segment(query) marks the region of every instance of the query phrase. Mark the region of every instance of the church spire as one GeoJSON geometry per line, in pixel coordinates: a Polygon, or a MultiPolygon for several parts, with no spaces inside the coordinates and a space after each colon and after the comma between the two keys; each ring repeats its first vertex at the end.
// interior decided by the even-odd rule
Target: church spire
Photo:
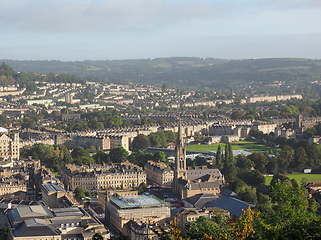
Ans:
{"type": "Polygon", "coordinates": [[[178,131],[178,135],[176,144],[175,149],[175,166],[174,175],[173,188],[174,192],[179,193],[179,179],[185,180],[187,179],[186,168],[186,151],[184,143],[184,139],[182,133],[182,128],[181,119],[179,120],[178,131]]]}

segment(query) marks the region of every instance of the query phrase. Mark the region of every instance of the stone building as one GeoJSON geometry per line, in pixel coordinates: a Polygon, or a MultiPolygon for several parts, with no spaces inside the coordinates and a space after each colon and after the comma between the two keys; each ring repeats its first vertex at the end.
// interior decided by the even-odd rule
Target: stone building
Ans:
{"type": "Polygon", "coordinates": [[[147,179],[151,184],[156,184],[162,186],[171,186],[173,181],[174,175],[174,171],[170,168],[163,162],[161,162],[157,163],[152,161],[147,161],[149,162],[145,165],[144,169],[146,173],[147,179]]]}
{"type": "Polygon", "coordinates": [[[45,205],[51,208],[57,208],[59,207],[59,203],[66,194],[66,191],[58,185],[54,184],[43,184],[42,187],[42,200],[45,205]]]}
{"type": "Polygon", "coordinates": [[[186,230],[186,224],[189,223],[196,221],[199,217],[204,217],[212,220],[219,216],[224,216],[229,217],[229,212],[220,208],[216,207],[212,207],[210,208],[186,208],[177,212],[175,216],[176,222],[179,229],[181,229],[181,230],[184,235],[187,231],[186,230]]]}
{"type": "Polygon", "coordinates": [[[62,170],[62,180],[64,184],[66,189],[74,190],[77,187],[86,188],[90,191],[103,189],[108,188],[129,188],[140,185],[142,183],[146,183],[146,173],[139,167],[135,165],[128,163],[121,163],[123,164],[103,165],[94,165],[90,167],[86,166],[66,165],[62,170]]]}
{"type": "Polygon", "coordinates": [[[133,230],[132,227],[136,223],[142,224],[143,221],[146,224],[152,224],[156,223],[162,225],[169,221],[170,215],[170,209],[169,205],[153,196],[138,195],[136,196],[124,196],[114,195],[110,197],[106,207],[106,221],[109,228],[114,230],[115,232],[124,234],[124,235],[129,237],[129,239],[143,239],[142,237],[147,235],[143,232],[135,231],[140,227],[136,226],[133,230]],[[135,238],[132,238],[132,232],[134,232],[135,238]]]}
{"type": "Polygon", "coordinates": [[[58,208],[50,209],[46,206],[40,205],[30,205],[26,206],[20,206],[7,210],[7,225],[9,228],[9,239],[16,240],[42,240],[46,239],[57,240],[76,239],[91,240],[94,234],[98,233],[102,235],[104,240],[110,239],[110,233],[98,219],[93,217],[84,209],[80,207],[76,207],[58,208]]]}
{"type": "Polygon", "coordinates": [[[13,181],[13,179],[7,179],[7,181],[1,181],[0,184],[0,196],[3,195],[11,195],[18,192],[27,192],[26,182],[23,180],[19,180],[13,181]]]}
{"type": "Polygon", "coordinates": [[[222,187],[225,183],[224,178],[217,169],[212,173],[206,168],[202,168],[190,169],[189,175],[186,169],[186,152],[182,135],[180,130],[181,122],[179,125],[178,138],[175,149],[175,163],[174,176],[172,188],[172,191],[178,195],[182,199],[183,199],[202,193],[210,193],[216,195],[220,193],[222,187]]]}
{"type": "Polygon", "coordinates": [[[7,159],[18,160],[20,156],[20,146],[19,133],[12,133],[4,132],[0,132],[0,158],[3,159],[7,159]]]}

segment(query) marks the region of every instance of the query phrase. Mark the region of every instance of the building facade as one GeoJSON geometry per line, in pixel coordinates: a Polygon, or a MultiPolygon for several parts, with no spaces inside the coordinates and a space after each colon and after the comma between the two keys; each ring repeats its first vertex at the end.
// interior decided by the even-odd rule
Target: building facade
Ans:
{"type": "Polygon", "coordinates": [[[150,224],[157,223],[161,225],[169,221],[170,215],[170,209],[169,205],[153,196],[146,196],[142,195],[134,196],[124,196],[114,195],[110,197],[106,207],[106,221],[110,229],[113,229],[115,232],[123,234],[131,239],[143,239],[136,236],[147,236],[142,231],[139,235],[138,226],[132,228],[134,222],[144,222],[150,224]],[[132,230],[134,232],[136,237],[132,238],[131,234],[132,230]]]}
{"type": "Polygon", "coordinates": [[[86,188],[90,191],[103,189],[110,188],[130,188],[134,186],[138,186],[142,183],[146,183],[146,173],[139,167],[135,165],[128,163],[124,163],[122,164],[115,164],[107,166],[105,165],[95,165],[91,167],[70,165],[63,167],[62,172],[62,180],[66,188],[66,189],[73,190],[77,187],[86,188]]]}
{"type": "Polygon", "coordinates": [[[19,133],[3,133],[3,131],[0,135],[0,158],[3,159],[9,159],[18,160],[20,156],[20,146],[19,133]]]}
{"type": "Polygon", "coordinates": [[[152,161],[147,161],[149,162],[145,165],[144,169],[146,173],[147,179],[151,184],[156,184],[162,186],[171,186],[173,182],[174,175],[174,171],[170,168],[163,162],[156,163],[152,161]]]}

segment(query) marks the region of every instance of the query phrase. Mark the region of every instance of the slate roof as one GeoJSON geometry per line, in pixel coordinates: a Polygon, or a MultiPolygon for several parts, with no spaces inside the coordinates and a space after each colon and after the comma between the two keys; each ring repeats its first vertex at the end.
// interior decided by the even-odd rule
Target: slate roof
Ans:
{"type": "Polygon", "coordinates": [[[221,194],[226,197],[238,197],[238,195],[234,192],[228,189],[226,190],[224,190],[221,194]]]}
{"type": "Polygon", "coordinates": [[[218,199],[218,196],[212,194],[202,193],[201,194],[197,194],[191,197],[184,199],[184,201],[185,201],[197,208],[201,208],[205,206],[208,202],[212,202],[214,200],[218,199]]]}
{"type": "Polygon", "coordinates": [[[84,213],[77,207],[72,207],[70,208],[56,208],[52,209],[53,213],[58,217],[80,217],[84,216],[84,213]]]}
{"type": "Polygon", "coordinates": [[[18,206],[18,207],[11,210],[10,209],[10,214],[12,217],[13,221],[21,221],[28,218],[42,218],[46,217],[50,218],[54,216],[53,215],[51,211],[49,209],[42,205],[33,205],[29,206],[18,206]]]}
{"type": "Polygon", "coordinates": [[[15,237],[24,237],[43,236],[48,236],[59,235],[59,233],[57,232],[48,225],[44,219],[41,219],[31,218],[20,223],[14,231],[13,233],[15,237]]]}
{"type": "Polygon", "coordinates": [[[251,207],[255,207],[254,205],[250,204],[235,198],[229,197],[225,198],[223,198],[215,200],[206,204],[205,207],[217,207],[228,210],[229,211],[231,216],[234,215],[238,217],[243,214],[243,210],[246,210],[249,206],[251,207]]]}

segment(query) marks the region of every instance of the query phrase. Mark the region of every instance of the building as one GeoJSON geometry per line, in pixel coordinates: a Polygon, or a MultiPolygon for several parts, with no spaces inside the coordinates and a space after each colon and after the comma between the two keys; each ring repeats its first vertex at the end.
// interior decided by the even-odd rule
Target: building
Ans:
{"type": "Polygon", "coordinates": [[[79,120],[81,119],[81,115],[77,113],[69,114],[68,112],[67,114],[63,114],[61,115],[61,119],[62,121],[66,121],[69,122],[67,121],[79,120]]]}
{"type": "Polygon", "coordinates": [[[290,138],[296,138],[296,131],[293,129],[279,128],[275,128],[275,129],[274,133],[276,137],[281,136],[279,137],[290,138]]]}
{"type": "Polygon", "coordinates": [[[19,133],[12,133],[0,132],[0,158],[3,159],[7,159],[18,160],[20,156],[20,146],[19,133]]]}
{"type": "Polygon", "coordinates": [[[218,181],[222,181],[223,182],[225,181],[224,177],[221,173],[219,169],[210,169],[206,166],[197,166],[191,167],[187,167],[187,180],[194,180],[202,177],[206,175],[210,175],[216,178],[217,178],[218,181]]]}
{"type": "Polygon", "coordinates": [[[119,135],[121,136],[109,136],[110,145],[109,149],[112,149],[116,147],[122,147],[128,151],[129,151],[130,142],[130,138],[129,137],[124,135],[125,136],[119,135]]]}
{"type": "Polygon", "coordinates": [[[136,196],[138,195],[138,191],[133,189],[108,189],[105,191],[100,191],[97,193],[98,203],[99,207],[105,212],[105,210],[107,203],[107,195],[112,195],[116,194],[120,196],[136,196]]]}
{"type": "Polygon", "coordinates": [[[173,191],[181,196],[180,191],[181,191],[180,182],[181,181],[187,180],[186,165],[186,150],[184,145],[184,141],[183,137],[181,133],[181,120],[179,123],[178,131],[178,135],[177,142],[175,148],[175,166],[173,184],[173,191]]]}
{"type": "Polygon", "coordinates": [[[178,228],[181,229],[182,233],[185,234],[186,232],[186,224],[196,221],[199,217],[204,217],[213,220],[217,217],[220,216],[224,216],[229,219],[229,212],[220,208],[216,207],[211,207],[209,208],[186,208],[182,210],[178,211],[174,218],[175,218],[178,228]]]}
{"type": "Polygon", "coordinates": [[[216,207],[227,210],[230,214],[232,220],[235,220],[244,213],[244,209],[245,210],[249,207],[255,207],[254,205],[250,204],[236,198],[232,197],[228,197],[224,198],[220,198],[211,202],[206,203],[204,207],[207,208],[216,207]]]}
{"type": "Polygon", "coordinates": [[[19,206],[7,211],[7,220],[9,228],[9,239],[16,240],[38,240],[49,239],[53,240],[80,239],[87,240],[91,239],[95,233],[100,233],[103,237],[104,240],[110,238],[110,234],[108,230],[104,228],[103,224],[97,219],[92,216],[82,208],[74,207],[49,209],[48,207],[41,205],[29,205],[27,206],[19,206]]]}
{"type": "MultiPolygon", "coordinates": [[[[169,205],[164,202],[153,196],[138,195],[136,196],[124,196],[114,195],[110,197],[106,207],[106,221],[109,227],[118,233],[121,233],[127,236],[132,240],[131,235],[132,227],[134,222],[139,223],[144,222],[148,224],[158,223],[162,225],[169,221],[170,215],[170,209],[169,205]]],[[[139,234],[141,238],[145,233],[138,234],[138,231],[133,230],[136,236],[135,239],[143,239],[138,237],[139,234]]]]}
{"type": "Polygon", "coordinates": [[[270,133],[275,131],[275,129],[277,126],[277,124],[273,123],[254,123],[252,127],[252,129],[256,131],[260,131],[264,134],[270,134],[270,133]]]}
{"type": "Polygon", "coordinates": [[[240,139],[241,138],[237,135],[224,135],[223,137],[222,135],[221,142],[225,143],[236,142],[238,142],[240,139]]]}
{"type": "Polygon", "coordinates": [[[26,182],[23,180],[12,181],[12,179],[11,179],[7,181],[1,181],[0,184],[0,196],[3,195],[7,195],[11,196],[15,193],[20,192],[27,192],[26,182]]]}
{"type": "Polygon", "coordinates": [[[220,173],[217,168],[213,173],[206,168],[200,168],[190,169],[190,174],[186,169],[186,152],[182,135],[180,130],[181,123],[179,123],[178,139],[176,144],[175,151],[175,161],[174,178],[172,187],[172,191],[178,195],[182,199],[188,198],[197,194],[206,193],[210,193],[216,195],[220,194],[221,188],[225,183],[224,178],[220,173]]]}
{"type": "Polygon", "coordinates": [[[139,167],[135,165],[128,163],[121,163],[123,164],[103,165],[94,165],[90,167],[86,166],[82,166],[70,165],[64,166],[62,170],[62,180],[64,184],[66,189],[73,190],[77,187],[86,188],[91,191],[109,188],[130,188],[134,186],[138,186],[142,183],[146,183],[146,173],[139,167]]]}
{"type": "Polygon", "coordinates": [[[73,100],[73,95],[69,93],[68,92],[65,96],[65,102],[69,104],[73,104],[74,103],[73,100]]]}
{"type": "Polygon", "coordinates": [[[173,182],[174,175],[174,171],[170,168],[163,162],[158,162],[158,163],[151,161],[147,161],[149,162],[145,165],[144,169],[146,173],[147,180],[152,184],[156,184],[162,186],[171,186],[173,182]]]}
{"type": "Polygon", "coordinates": [[[57,208],[59,207],[59,203],[66,195],[66,191],[58,185],[56,184],[43,184],[42,187],[41,192],[42,190],[42,200],[45,205],[51,208],[57,208]]]}

